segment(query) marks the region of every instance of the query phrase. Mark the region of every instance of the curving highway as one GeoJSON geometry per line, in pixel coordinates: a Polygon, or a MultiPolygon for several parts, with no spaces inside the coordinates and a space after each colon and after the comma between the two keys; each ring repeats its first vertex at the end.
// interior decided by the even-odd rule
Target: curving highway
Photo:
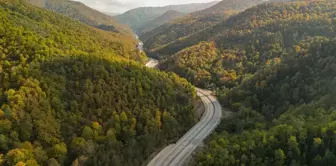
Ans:
{"type": "MultiPolygon", "coordinates": [[[[213,96],[211,92],[197,88],[197,94],[201,99],[205,107],[205,111],[200,121],[192,128],[181,138],[177,142],[166,147],[158,154],[151,160],[147,166],[182,166],[191,155],[194,150],[202,143],[205,138],[211,134],[211,133],[219,123],[221,119],[222,115],[222,109],[217,99],[213,96]]],[[[154,67],[158,65],[158,61],[152,59],[145,65],[148,67],[154,67]]]]}
{"type": "Polygon", "coordinates": [[[146,66],[150,68],[154,68],[158,65],[159,61],[151,58],[149,58],[149,60],[146,64],[146,66]]]}

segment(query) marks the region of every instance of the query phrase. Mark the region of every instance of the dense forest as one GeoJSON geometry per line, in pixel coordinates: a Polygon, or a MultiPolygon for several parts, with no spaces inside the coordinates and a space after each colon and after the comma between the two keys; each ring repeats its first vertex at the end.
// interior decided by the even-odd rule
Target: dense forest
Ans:
{"type": "Polygon", "coordinates": [[[175,45],[171,45],[172,48],[164,50],[172,53],[182,48],[182,50],[171,56],[167,55],[167,60],[161,64],[161,68],[176,72],[184,76],[189,74],[188,80],[203,87],[216,89],[218,87],[224,87],[231,88],[239,84],[245,79],[256,73],[262,67],[274,63],[279,63],[282,59],[282,57],[293,51],[302,56],[306,54],[301,50],[300,41],[311,40],[310,38],[316,36],[331,38],[336,36],[334,15],[335,15],[336,1],[303,1],[301,2],[273,3],[263,4],[249,9],[239,14],[232,16],[228,20],[218,24],[208,30],[203,31],[186,39],[175,45]],[[200,53],[201,47],[208,47],[212,53],[212,58],[207,58],[208,54],[200,53]],[[196,63],[200,66],[205,66],[202,71],[197,66],[189,65],[196,63]],[[196,82],[191,79],[195,76],[202,77],[196,82]],[[205,42],[198,43],[197,41],[201,41],[205,38],[205,42]],[[211,47],[206,46],[211,44],[211,47]]]}
{"type": "Polygon", "coordinates": [[[330,166],[336,164],[335,123],[335,106],[334,97],[336,93],[334,88],[335,84],[336,41],[318,37],[304,44],[309,47],[305,51],[305,56],[297,57],[297,53],[293,53],[283,58],[282,62],[273,64],[262,69],[251,78],[245,81],[239,86],[222,94],[220,98],[222,103],[233,110],[238,112],[235,116],[227,120],[223,121],[217,130],[218,134],[214,134],[209,141],[207,147],[204,151],[198,153],[195,160],[192,165],[206,166],[211,165],[276,165],[280,166],[285,165],[326,165],[330,166]]]}
{"type": "Polygon", "coordinates": [[[117,33],[120,33],[125,35],[132,35],[132,33],[131,29],[126,26],[123,25],[118,22],[112,17],[102,13],[98,11],[88,7],[84,4],[80,2],[76,1],[66,0],[27,0],[27,2],[39,7],[48,9],[55,12],[59,13],[72,18],[72,19],[80,21],[85,24],[101,29],[117,33]]]}
{"type": "MultiPolygon", "coordinates": [[[[161,22],[157,22],[153,25],[153,21],[163,16],[167,12],[172,10],[185,14],[205,9],[210,7],[219,2],[217,1],[211,1],[213,2],[201,3],[195,3],[176,5],[171,5],[159,7],[141,7],[130,10],[122,14],[115,16],[116,19],[120,22],[128,25],[135,31],[139,34],[143,32],[144,30],[154,28],[156,28],[151,26],[158,26],[167,21],[161,22]]],[[[175,18],[176,17],[168,17],[170,18],[166,20],[168,21],[175,18]]]]}
{"type": "Polygon", "coordinates": [[[156,18],[155,19],[150,21],[144,25],[143,25],[138,29],[140,29],[140,33],[138,34],[141,34],[151,30],[157,27],[174,19],[182,16],[186,14],[183,13],[175,10],[169,10],[160,16],[156,18]]]}
{"type": "Polygon", "coordinates": [[[284,3],[268,3],[256,6],[232,17],[199,34],[207,35],[210,39],[197,44],[196,39],[201,37],[195,36],[186,40],[192,45],[167,58],[161,65],[162,69],[173,71],[199,86],[207,87],[216,91],[218,99],[224,107],[233,111],[235,115],[221,122],[215,133],[209,139],[205,148],[197,153],[190,165],[208,166],[225,165],[261,165],[268,166],[275,165],[279,166],[286,165],[335,165],[336,161],[335,126],[335,106],[334,97],[335,93],[336,51],[335,16],[336,1],[300,1],[284,3]]]}
{"type": "Polygon", "coordinates": [[[124,40],[116,33],[104,31],[93,28],[64,16],[32,6],[21,0],[0,0],[0,139],[0,165],[10,166],[65,165],[121,165],[125,166],[142,165],[152,153],[170,142],[175,140],[196,122],[193,103],[196,96],[195,90],[191,84],[172,73],[166,74],[152,69],[148,69],[139,63],[146,60],[145,56],[137,51],[133,41],[124,40]]]}
{"type": "Polygon", "coordinates": [[[218,85],[224,85],[229,88],[237,85],[238,73],[239,68],[234,64],[237,59],[236,55],[237,51],[230,50],[220,53],[217,50],[214,42],[202,42],[194,46],[184,49],[170,57],[158,67],[163,70],[172,71],[185,78],[197,86],[201,87],[214,88],[218,85]]]}
{"type": "MultiPolygon", "coordinates": [[[[336,106],[334,101],[336,80],[336,0],[310,0],[287,2],[276,0],[261,4],[262,0],[251,0],[223,1],[210,8],[181,17],[145,33],[141,37],[150,55],[162,58],[160,69],[173,72],[165,73],[142,66],[147,59],[144,53],[137,50],[135,41],[128,30],[123,31],[109,16],[106,25],[88,21],[89,17],[79,9],[88,8],[81,3],[62,0],[30,0],[35,5],[64,14],[63,15],[33,6],[22,0],[0,0],[0,165],[15,166],[103,165],[130,166],[146,164],[152,154],[176,140],[196,123],[196,92],[192,84],[215,91],[219,101],[225,109],[230,109],[233,113],[219,125],[217,129],[205,143],[204,148],[196,153],[189,164],[198,166],[241,165],[261,166],[336,165],[336,106]]],[[[157,18],[157,8],[140,8],[144,15],[136,15],[138,9],[127,12],[136,20],[143,16],[157,18]]],[[[161,17],[169,19],[182,13],[173,11],[161,17]]],[[[97,17],[103,19],[98,12],[97,17]]]]}
{"type": "MultiPolygon", "coordinates": [[[[1,33],[3,38],[1,42],[22,42],[26,45],[21,45],[21,47],[26,47],[34,51],[34,56],[41,56],[47,58],[53,54],[66,55],[86,55],[90,54],[102,57],[107,57],[120,56],[141,62],[146,62],[146,57],[143,53],[139,53],[136,48],[137,41],[129,37],[119,33],[112,32],[108,32],[90,27],[82,24],[76,21],[72,21],[71,19],[46,10],[41,10],[28,4],[24,3],[19,0],[12,1],[6,0],[2,0],[6,6],[2,8],[1,33]],[[35,43],[39,43],[38,47],[35,43]]],[[[22,54],[23,58],[29,58],[24,54],[22,54]]],[[[15,50],[18,48],[9,48],[15,50]]]]}
{"type": "MultiPolygon", "coordinates": [[[[148,53],[152,56],[158,57],[171,54],[172,52],[175,53],[183,48],[187,46],[192,46],[186,44],[176,49],[175,43],[182,43],[187,42],[184,40],[194,36],[200,37],[194,41],[200,42],[211,38],[206,34],[199,34],[200,32],[210,30],[217,24],[227,20],[230,16],[248,8],[261,3],[265,1],[261,0],[223,0],[215,5],[209,8],[191,13],[183,17],[175,19],[161,26],[140,35],[140,39],[144,42],[144,46],[148,53]]],[[[272,2],[277,1],[287,1],[285,0],[272,0],[272,2]]],[[[216,34],[218,33],[218,30],[215,30],[216,34]]]]}

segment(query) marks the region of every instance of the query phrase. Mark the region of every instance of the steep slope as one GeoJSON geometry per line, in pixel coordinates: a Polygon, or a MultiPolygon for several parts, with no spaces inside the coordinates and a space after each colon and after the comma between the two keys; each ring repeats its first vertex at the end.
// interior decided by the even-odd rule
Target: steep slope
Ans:
{"type": "Polygon", "coordinates": [[[218,134],[214,135],[210,140],[206,149],[195,156],[196,160],[191,165],[205,166],[206,165],[279,165],[333,165],[336,161],[336,151],[334,141],[335,137],[334,132],[336,128],[335,123],[335,106],[334,98],[335,94],[336,54],[336,41],[321,37],[317,37],[301,42],[300,46],[304,47],[305,56],[297,57],[296,53],[291,54],[280,63],[263,69],[256,75],[245,81],[238,87],[228,92],[223,97],[228,105],[232,105],[235,110],[239,111],[236,117],[223,121],[221,127],[217,129],[218,134]]]}
{"type": "Polygon", "coordinates": [[[143,29],[150,28],[152,27],[148,27],[144,28],[147,23],[153,20],[166,12],[170,10],[175,10],[182,13],[189,13],[207,8],[212,6],[219,2],[217,1],[213,1],[215,2],[203,3],[188,4],[180,5],[174,5],[159,7],[144,7],[133,9],[115,17],[120,22],[128,25],[134,30],[138,32],[142,31],[140,30],[143,29]]]}
{"type": "Polygon", "coordinates": [[[173,20],[169,22],[158,27],[140,34],[140,38],[144,43],[144,47],[148,54],[152,56],[158,57],[162,56],[160,50],[166,46],[168,49],[169,44],[179,41],[188,36],[190,36],[210,27],[221,21],[228,19],[232,15],[236,13],[235,11],[227,11],[219,13],[212,13],[204,15],[200,15],[197,13],[193,13],[173,20]]]}
{"type": "Polygon", "coordinates": [[[264,2],[263,0],[238,0],[234,1],[228,0],[224,0],[209,8],[200,11],[194,12],[181,18],[172,21],[162,26],[147,32],[148,33],[141,34],[140,38],[144,43],[144,47],[149,51],[168,44],[194,34],[207,28],[211,27],[216,24],[227,19],[231,15],[237,12],[258,4],[264,2]]]}
{"type": "MultiPolygon", "coordinates": [[[[215,5],[211,7],[206,9],[203,11],[202,12],[206,13],[210,13],[219,11],[232,10],[243,10],[255,5],[257,5],[264,2],[273,2],[274,0],[254,0],[238,0],[234,1],[226,0],[222,0],[222,1],[215,5]]],[[[279,1],[281,0],[277,0],[279,1]]]]}
{"type": "MultiPolygon", "coordinates": [[[[234,86],[250,75],[255,73],[259,68],[267,65],[281,61],[281,57],[289,52],[294,50],[300,53],[300,47],[295,47],[299,42],[309,37],[320,36],[331,38],[336,36],[334,31],[336,22],[333,20],[335,5],[335,1],[328,2],[324,1],[314,1],[310,2],[307,1],[303,2],[295,2],[285,3],[265,4],[254,7],[208,29],[168,46],[162,48],[159,53],[168,55],[177,52],[174,56],[169,56],[167,61],[161,65],[161,69],[174,69],[185,72],[181,75],[200,76],[205,71],[198,71],[186,64],[193,64],[197,63],[198,66],[208,66],[207,73],[204,77],[205,79],[197,78],[197,80],[203,80],[206,82],[193,82],[197,84],[204,85],[207,87],[220,87],[225,86],[229,88],[234,86]],[[198,44],[201,41],[211,42],[214,47],[211,52],[216,52],[216,57],[211,60],[202,61],[202,56],[207,56],[207,54],[199,54],[199,50],[203,43],[198,44]],[[177,51],[186,47],[188,47],[180,52],[177,51]],[[187,57],[182,59],[178,56],[187,57]]],[[[195,79],[189,78],[190,82],[195,79]]]]}
{"type": "MultiPolygon", "coordinates": [[[[209,43],[203,42],[195,46],[182,50],[176,54],[169,58],[164,63],[160,64],[160,68],[164,70],[172,71],[181,76],[187,79],[197,85],[201,87],[205,87],[208,82],[212,81],[212,76],[210,71],[214,71],[222,67],[219,65],[217,66],[211,65],[214,61],[218,59],[217,51],[214,43],[209,43]]],[[[230,80],[225,80],[228,81],[230,80]]]]}
{"type": "MultiPolygon", "coordinates": [[[[162,55],[175,53],[180,50],[187,46],[191,46],[198,43],[189,43],[188,39],[196,41],[197,39],[197,42],[212,39],[213,36],[210,36],[209,33],[215,34],[220,33],[222,26],[215,30],[213,30],[213,26],[219,24],[226,24],[225,20],[232,15],[248,8],[265,2],[264,0],[238,0],[234,1],[228,0],[224,0],[219,3],[209,8],[202,11],[195,12],[181,18],[172,21],[168,23],[157,28],[140,35],[140,39],[144,42],[144,47],[149,53],[155,55],[156,54],[162,56],[162,55]],[[182,44],[186,42],[188,44],[182,44]]],[[[272,0],[266,2],[285,2],[289,0],[272,0]]]]}
{"type": "MultiPolygon", "coordinates": [[[[175,66],[182,68],[190,73],[199,72],[194,69],[196,65],[187,66],[194,63],[200,66],[210,66],[220,64],[224,69],[232,67],[239,77],[234,86],[224,84],[215,86],[208,84],[217,90],[217,94],[223,106],[227,107],[236,112],[236,115],[229,119],[224,120],[211,139],[207,142],[207,146],[195,156],[195,160],[190,165],[204,166],[209,165],[330,165],[336,164],[335,134],[335,89],[336,35],[335,31],[336,27],[335,17],[336,1],[304,1],[281,4],[262,5],[242,13],[245,17],[237,17],[226,23],[226,27],[217,28],[223,30],[221,34],[216,34],[215,43],[217,49],[209,47],[208,50],[217,50],[217,59],[206,61],[207,54],[197,54],[201,44],[205,46],[205,42],[186,49],[173,57],[178,60],[175,66]],[[237,51],[230,57],[219,57],[226,51],[237,51]],[[191,61],[195,54],[204,62],[191,61]],[[190,58],[176,58],[177,55],[190,58]],[[239,78],[240,74],[245,76],[239,78]]],[[[212,79],[212,84],[217,77],[214,71],[208,70],[212,79]]]]}
{"type": "MultiPolygon", "coordinates": [[[[50,52],[46,55],[55,54],[73,54],[78,55],[82,53],[88,53],[103,57],[109,57],[120,56],[139,61],[145,61],[145,56],[140,54],[136,49],[136,42],[131,36],[113,32],[104,31],[87,26],[80,23],[54,13],[43,10],[38,10],[29,5],[26,9],[18,10],[21,8],[14,8],[14,13],[18,13],[24,16],[22,19],[18,20],[17,15],[14,15],[8,18],[13,17],[13,22],[10,23],[6,22],[1,25],[5,27],[7,26],[16,27],[17,24],[22,29],[26,29],[34,33],[34,40],[39,41],[45,45],[55,47],[51,50],[45,49],[44,47],[34,48],[39,52],[50,52]],[[28,22],[32,20],[32,23],[28,22]]],[[[12,4],[21,2],[21,0],[15,0],[12,4]]],[[[7,31],[9,39],[12,31],[7,31]]],[[[33,44],[28,47],[34,47],[33,44]]],[[[19,32],[12,32],[15,34],[19,32]]],[[[17,31],[21,30],[14,30],[17,31]]]]}
{"type": "Polygon", "coordinates": [[[86,24],[105,30],[111,31],[114,32],[131,33],[131,32],[127,27],[120,24],[113,18],[112,17],[107,15],[88,7],[82,3],[81,2],[66,0],[26,0],[30,3],[39,7],[48,9],[67,16],[86,24]]]}
{"type": "Polygon", "coordinates": [[[180,17],[184,15],[183,13],[173,10],[169,10],[160,16],[149,22],[143,27],[141,27],[139,28],[140,34],[155,28],[174,19],[180,17]]]}
{"type": "Polygon", "coordinates": [[[122,165],[126,166],[141,165],[155,150],[176,139],[195,123],[194,109],[192,104],[195,97],[195,89],[185,80],[173,74],[165,74],[156,70],[148,69],[136,62],[126,60],[126,58],[139,58],[129,53],[129,46],[119,41],[121,37],[114,33],[99,30],[53,12],[35,7],[21,0],[0,0],[0,128],[0,165],[10,166],[15,165],[122,165]]]}

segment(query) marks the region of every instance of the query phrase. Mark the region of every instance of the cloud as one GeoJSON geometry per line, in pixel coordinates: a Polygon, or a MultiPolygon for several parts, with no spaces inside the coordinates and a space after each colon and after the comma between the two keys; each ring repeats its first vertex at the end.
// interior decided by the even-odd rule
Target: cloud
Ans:
{"type": "Polygon", "coordinates": [[[122,13],[128,10],[139,7],[150,6],[161,6],[173,4],[180,4],[209,2],[214,0],[182,0],[184,1],[178,0],[171,0],[167,1],[163,0],[76,0],[74,1],[79,1],[85,4],[90,7],[103,12],[118,13],[122,13]]]}
{"type": "Polygon", "coordinates": [[[79,1],[87,5],[88,6],[100,11],[105,12],[117,13],[121,13],[133,8],[134,8],[146,5],[142,2],[144,1],[136,0],[94,0],[76,0],[74,1],[79,1]]]}

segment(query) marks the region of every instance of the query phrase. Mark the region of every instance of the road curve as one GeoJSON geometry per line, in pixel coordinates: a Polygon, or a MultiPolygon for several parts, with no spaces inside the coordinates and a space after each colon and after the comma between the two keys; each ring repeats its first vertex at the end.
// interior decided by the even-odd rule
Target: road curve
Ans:
{"type": "MultiPolygon", "coordinates": [[[[210,91],[204,90],[197,88],[197,94],[203,102],[205,109],[205,111],[200,121],[192,128],[181,138],[177,142],[166,147],[158,154],[151,160],[147,166],[182,166],[195,149],[199,146],[206,137],[211,134],[211,133],[219,123],[222,116],[222,109],[219,103],[215,97],[214,97],[210,91]]],[[[157,66],[158,61],[151,59],[145,66],[154,68],[153,67],[157,66]]]]}
{"type": "Polygon", "coordinates": [[[158,65],[159,61],[151,58],[149,58],[149,60],[146,64],[146,66],[150,68],[154,68],[158,65]]]}

